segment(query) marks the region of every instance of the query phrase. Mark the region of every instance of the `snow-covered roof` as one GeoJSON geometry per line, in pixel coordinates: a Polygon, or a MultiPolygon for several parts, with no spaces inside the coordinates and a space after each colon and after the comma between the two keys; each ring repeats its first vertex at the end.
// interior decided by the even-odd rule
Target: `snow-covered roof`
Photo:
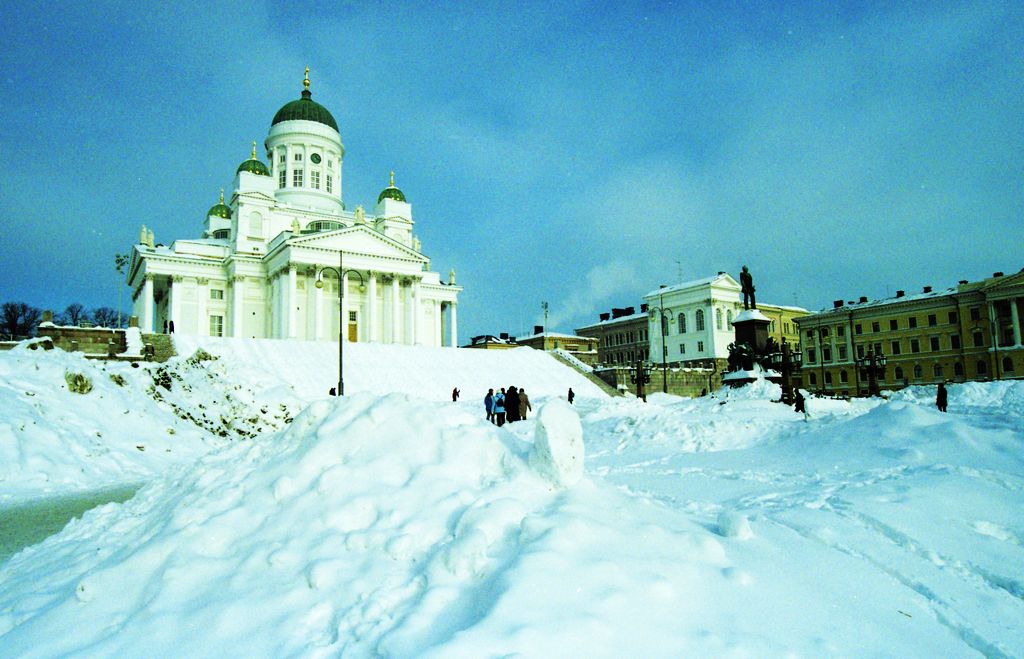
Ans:
{"type": "Polygon", "coordinates": [[[538,334],[534,334],[527,336],[517,336],[517,341],[521,342],[525,340],[535,339],[545,337],[549,337],[584,340],[582,341],[594,340],[593,337],[585,337],[573,334],[568,334],[553,332],[543,332],[538,334]]]}
{"type": "Polygon", "coordinates": [[[863,302],[850,302],[838,307],[831,307],[822,309],[813,313],[816,315],[841,314],[853,310],[858,310],[889,305],[895,303],[902,303],[919,301],[953,295],[957,292],[956,288],[951,287],[943,289],[920,293],[912,295],[894,296],[863,302]]]}
{"type": "Polygon", "coordinates": [[[579,327],[576,331],[612,325],[646,318],[648,314],[645,312],[640,312],[626,316],[621,316],[617,318],[612,318],[608,320],[602,320],[596,323],[579,327]]]}
{"type": "Polygon", "coordinates": [[[642,297],[645,299],[672,292],[681,291],[716,283],[721,280],[727,280],[730,285],[738,286],[738,283],[727,273],[720,273],[715,275],[695,280],[656,289],[651,291],[642,297]]]}

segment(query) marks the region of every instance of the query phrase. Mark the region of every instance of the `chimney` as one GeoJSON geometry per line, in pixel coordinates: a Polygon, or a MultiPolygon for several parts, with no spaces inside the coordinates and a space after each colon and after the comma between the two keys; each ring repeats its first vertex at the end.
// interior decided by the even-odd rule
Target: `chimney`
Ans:
{"type": "Polygon", "coordinates": [[[635,313],[635,307],[631,306],[624,309],[624,315],[634,315],[635,313]]]}
{"type": "Polygon", "coordinates": [[[539,325],[535,325],[534,328],[534,332],[532,332],[536,335],[544,333],[544,327],[539,325]]]}
{"type": "Polygon", "coordinates": [[[998,278],[1003,276],[1005,274],[1001,271],[998,271],[993,273],[993,278],[998,278]]]}
{"type": "Polygon", "coordinates": [[[842,299],[838,299],[840,300],[834,300],[833,304],[835,309],[836,308],[840,308],[844,306],[844,303],[842,299]]]}
{"type": "Polygon", "coordinates": [[[499,334],[499,338],[503,340],[508,340],[509,336],[507,332],[503,332],[499,334]]]}
{"type": "Polygon", "coordinates": [[[643,313],[647,313],[649,308],[647,303],[642,303],[641,306],[641,312],[643,313]]]}
{"type": "Polygon", "coordinates": [[[930,286],[924,286],[923,289],[923,293],[931,293],[932,291],[932,287],[930,286]]]}
{"type": "Polygon", "coordinates": [[[606,321],[610,320],[610,313],[606,312],[599,314],[599,320],[602,321],[606,321]]]}
{"type": "Polygon", "coordinates": [[[969,280],[960,280],[959,279],[958,284],[963,285],[970,283],[967,281],[969,280]]]}
{"type": "Polygon", "coordinates": [[[727,274],[723,271],[718,271],[718,275],[722,275],[727,274]]]}
{"type": "Polygon", "coordinates": [[[905,296],[905,291],[903,290],[897,290],[896,293],[896,298],[900,298],[905,296]]]}
{"type": "Polygon", "coordinates": [[[859,299],[859,303],[864,303],[868,302],[868,297],[866,296],[861,296],[859,299]]]}
{"type": "Polygon", "coordinates": [[[517,340],[515,336],[512,336],[508,339],[510,343],[516,343],[517,340]]]}
{"type": "Polygon", "coordinates": [[[664,284],[660,284],[659,287],[661,289],[668,287],[664,284]]]}

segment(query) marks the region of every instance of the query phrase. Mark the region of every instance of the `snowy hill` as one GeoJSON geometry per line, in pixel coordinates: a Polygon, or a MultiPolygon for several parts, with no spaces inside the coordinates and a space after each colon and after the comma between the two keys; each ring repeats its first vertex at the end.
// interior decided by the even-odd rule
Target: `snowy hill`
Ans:
{"type": "MultiPolygon", "coordinates": [[[[538,351],[409,350],[399,361],[374,346],[346,346],[346,398],[325,397],[336,375],[336,344],[301,346],[286,355],[270,343],[223,340],[201,344],[220,358],[137,368],[88,362],[77,355],[20,350],[1,354],[0,495],[8,500],[117,483],[146,483],[133,499],[93,509],[58,533],[0,563],[0,656],[591,656],[1024,656],[1024,517],[1024,382],[953,385],[948,415],[933,408],[934,388],[912,388],[884,400],[808,400],[809,420],[770,400],[778,389],[764,383],[695,400],[655,394],[648,401],[607,397],[576,373],[538,351]],[[528,421],[497,428],[483,420],[482,389],[511,384],[526,386],[536,406],[528,421]],[[577,414],[586,456],[583,480],[552,480],[552,472],[581,457],[569,441],[577,414]],[[94,389],[85,395],[68,392],[64,376],[69,370],[89,375],[94,389]],[[568,385],[581,395],[572,408],[561,400],[568,385]],[[450,403],[451,387],[463,389],[463,401],[450,403]]],[[[177,342],[183,356],[199,347],[177,342]]]]}

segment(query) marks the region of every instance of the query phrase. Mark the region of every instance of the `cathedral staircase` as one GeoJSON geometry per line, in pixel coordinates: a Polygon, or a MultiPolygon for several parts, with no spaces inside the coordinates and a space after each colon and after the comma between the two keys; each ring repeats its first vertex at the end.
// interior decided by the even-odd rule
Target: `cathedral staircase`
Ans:
{"type": "Polygon", "coordinates": [[[556,352],[547,352],[553,357],[562,363],[583,375],[587,379],[599,387],[603,391],[610,396],[616,397],[623,396],[623,393],[589,371],[580,369],[576,364],[556,352]]]}
{"type": "Polygon", "coordinates": [[[143,345],[150,344],[154,347],[154,356],[153,361],[160,362],[165,362],[177,354],[170,334],[142,334],[142,339],[143,345]]]}

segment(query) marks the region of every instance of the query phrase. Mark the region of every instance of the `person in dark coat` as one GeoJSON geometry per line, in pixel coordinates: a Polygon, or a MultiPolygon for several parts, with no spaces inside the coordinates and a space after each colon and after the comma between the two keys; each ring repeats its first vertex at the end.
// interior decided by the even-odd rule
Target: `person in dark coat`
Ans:
{"type": "Polygon", "coordinates": [[[509,423],[515,422],[520,420],[519,413],[519,405],[520,401],[518,391],[515,386],[510,386],[505,396],[506,418],[509,423]]]}
{"type": "Polygon", "coordinates": [[[532,407],[524,388],[523,388],[518,391],[519,401],[519,420],[526,420],[528,411],[532,411],[532,407]]]}
{"type": "Polygon", "coordinates": [[[944,383],[939,383],[938,386],[936,398],[936,405],[939,411],[946,412],[948,398],[948,394],[944,383]]]}
{"type": "Polygon", "coordinates": [[[493,388],[488,390],[484,400],[487,421],[494,423],[494,395],[493,388]]]}
{"type": "Polygon", "coordinates": [[[806,409],[805,400],[800,390],[797,390],[795,395],[794,404],[794,410],[798,413],[804,414],[805,420],[807,416],[806,409]]]}
{"type": "Polygon", "coordinates": [[[457,387],[452,389],[452,400],[453,402],[457,402],[460,392],[458,388],[457,387]]]}
{"type": "Polygon", "coordinates": [[[505,401],[505,391],[503,387],[499,392],[494,395],[493,402],[493,409],[495,422],[499,427],[504,425],[506,416],[505,401]]]}
{"type": "Polygon", "coordinates": [[[571,387],[568,390],[567,398],[569,403],[572,404],[574,399],[575,395],[571,387]]]}

